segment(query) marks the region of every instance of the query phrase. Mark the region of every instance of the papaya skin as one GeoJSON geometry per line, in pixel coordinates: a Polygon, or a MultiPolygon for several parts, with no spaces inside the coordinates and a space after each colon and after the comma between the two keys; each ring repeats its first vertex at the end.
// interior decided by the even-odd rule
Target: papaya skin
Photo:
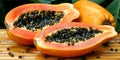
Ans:
{"type": "MultiPolygon", "coordinates": [[[[15,8],[14,8],[6,14],[4,23],[7,29],[7,31],[9,38],[10,39],[17,43],[17,44],[24,45],[33,45],[33,38],[35,34],[37,31],[34,31],[34,32],[30,30],[27,30],[22,28],[16,27],[13,25],[14,23],[18,18],[21,14],[31,11],[36,10],[46,10],[59,11],[63,11],[65,13],[64,16],[60,21],[60,23],[68,22],[72,22],[71,21],[79,16],[79,11],[78,11],[75,9],[74,8],[72,4],[68,3],[54,4],[55,5],[49,4],[44,4],[36,3],[32,3],[30,4],[26,4],[18,6],[15,8]],[[72,15],[72,17],[70,16],[68,15],[72,15]]],[[[50,27],[48,26],[47,26],[42,29],[45,29],[46,27],[50,27]]],[[[41,31],[40,29],[39,31],[41,31]]]]}
{"type": "Polygon", "coordinates": [[[10,30],[8,31],[7,29],[7,33],[9,37],[9,39],[10,39],[17,43],[19,45],[33,45],[33,39],[36,32],[26,31],[25,30],[23,31],[22,32],[17,29],[14,29],[14,31],[10,30]],[[27,34],[25,33],[23,32],[27,32],[27,34]],[[16,32],[16,34],[13,33],[16,32]]]}
{"type": "Polygon", "coordinates": [[[37,32],[34,39],[34,43],[36,47],[41,53],[54,56],[65,57],[72,57],[81,56],[89,53],[94,50],[103,43],[108,41],[115,37],[117,34],[117,32],[115,32],[114,27],[106,25],[102,26],[104,25],[93,25],[85,23],[73,22],[69,22],[71,23],[63,23],[58,25],[58,24],[47,28],[41,32],[37,32]],[[81,27],[87,27],[98,28],[98,29],[103,31],[103,33],[101,35],[97,36],[96,37],[82,42],[76,43],[72,46],[68,46],[68,45],[63,43],[49,42],[45,42],[44,40],[46,35],[57,30],[62,29],[66,27],[74,27],[72,26],[81,27]]]}
{"type": "Polygon", "coordinates": [[[95,3],[88,0],[83,0],[85,1],[81,0],[79,1],[78,1],[74,3],[74,7],[78,10],[79,10],[79,11],[81,14],[77,20],[80,22],[91,23],[89,24],[103,25],[110,25],[115,27],[116,23],[115,25],[115,21],[113,15],[111,13],[101,6],[95,3]],[[108,21],[107,23],[103,23],[107,21],[108,21]]]}
{"type": "Polygon", "coordinates": [[[18,45],[32,45],[33,41],[32,39],[26,39],[12,34],[11,32],[7,31],[8,36],[12,38],[9,39],[14,40],[15,43],[16,41],[18,45]],[[16,39],[16,37],[17,37],[17,38],[16,39]],[[21,41],[22,41],[22,42],[21,43],[21,41]],[[28,44],[28,42],[29,42],[29,43],[28,44]]]}

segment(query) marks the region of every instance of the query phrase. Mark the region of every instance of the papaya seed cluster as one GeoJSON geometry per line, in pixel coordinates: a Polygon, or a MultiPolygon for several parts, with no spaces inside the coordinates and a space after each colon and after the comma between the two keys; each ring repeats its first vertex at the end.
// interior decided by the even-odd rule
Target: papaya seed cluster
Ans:
{"type": "Polygon", "coordinates": [[[97,29],[93,29],[92,27],[88,28],[76,27],[70,27],[72,28],[67,28],[56,31],[58,32],[53,33],[50,35],[46,36],[46,38],[45,42],[54,42],[61,43],[65,43],[69,45],[74,45],[74,44],[79,42],[80,41],[84,41],[89,39],[93,37],[94,37],[96,36],[94,35],[104,32],[97,29]]]}
{"type": "Polygon", "coordinates": [[[16,27],[24,28],[29,30],[36,31],[38,30],[36,29],[43,29],[43,27],[50,25],[54,25],[55,23],[59,23],[61,18],[64,16],[64,12],[62,11],[57,11],[43,10],[37,11],[39,10],[35,10],[33,11],[32,11],[22,14],[17,18],[19,19],[15,21],[13,25],[16,27]]]}

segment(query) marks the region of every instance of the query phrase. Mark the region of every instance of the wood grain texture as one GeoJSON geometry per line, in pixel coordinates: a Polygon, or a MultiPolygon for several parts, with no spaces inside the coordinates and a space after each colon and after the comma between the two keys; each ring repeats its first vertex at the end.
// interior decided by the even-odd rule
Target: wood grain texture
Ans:
{"type": "Polygon", "coordinates": [[[7,34],[5,29],[0,29],[0,60],[19,60],[17,59],[22,60],[120,60],[120,34],[119,34],[114,38],[111,40],[106,44],[102,45],[92,52],[86,55],[72,58],[63,58],[59,57],[49,56],[42,54],[33,46],[22,46],[18,45],[8,38],[7,34]]]}

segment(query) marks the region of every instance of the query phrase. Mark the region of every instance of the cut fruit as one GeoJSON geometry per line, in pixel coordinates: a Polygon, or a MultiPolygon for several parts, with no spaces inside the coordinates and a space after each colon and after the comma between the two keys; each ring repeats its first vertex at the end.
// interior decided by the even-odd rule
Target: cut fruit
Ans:
{"type": "Polygon", "coordinates": [[[75,19],[79,16],[79,14],[77,10],[73,8],[73,5],[68,3],[64,3],[56,5],[46,4],[32,3],[34,4],[27,4],[19,6],[13,9],[9,12],[8,13],[5,18],[5,23],[7,30],[8,35],[10,39],[11,39],[17,43],[23,45],[33,45],[33,38],[35,34],[38,31],[42,31],[40,30],[45,29],[45,27],[51,26],[59,23],[70,22],[75,19]]]}
{"type": "Polygon", "coordinates": [[[69,22],[71,23],[67,23],[57,24],[49,27],[44,30],[41,31],[43,32],[37,32],[37,34],[36,34],[34,39],[34,43],[37,48],[41,53],[54,56],[65,57],[72,57],[79,56],[89,53],[99,46],[103,43],[109,40],[117,35],[117,33],[114,29],[114,27],[106,25],[93,25],[84,23],[74,22],[69,22]],[[76,35],[81,36],[85,39],[80,39],[74,36],[76,35]],[[91,37],[86,39],[86,35],[87,37],[89,36],[93,36],[91,37]],[[95,35],[91,35],[93,34],[95,33],[95,35]],[[72,35],[71,36],[71,37],[68,36],[72,35]],[[76,30],[78,29],[79,31],[76,30]],[[72,38],[74,39],[69,39],[72,38]],[[75,34],[72,34],[73,33],[75,34]],[[56,35],[58,36],[55,36],[56,35]]]}

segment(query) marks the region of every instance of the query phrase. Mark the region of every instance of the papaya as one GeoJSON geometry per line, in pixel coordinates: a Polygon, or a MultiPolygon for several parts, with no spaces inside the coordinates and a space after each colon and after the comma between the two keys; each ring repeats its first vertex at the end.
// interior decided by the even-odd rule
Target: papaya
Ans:
{"type": "Polygon", "coordinates": [[[9,11],[5,17],[5,21],[4,23],[7,29],[7,33],[10,39],[17,43],[17,44],[24,45],[33,45],[33,40],[34,36],[37,31],[41,31],[42,30],[46,28],[44,27],[48,27],[55,24],[67,22],[70,22],[75,19],[79,16],[79,12],[75,9],[74,8],[72,4],[68,3],[54,4],[47,4],[33,3],[29,3],[31,4],[26,4],[18,6],[14,8],[10,11],[9,11]]]}
{"type": "Polygon", "coordinates": [[[78,10],[79,10],[79,11],[81,14],[77,20],[77,21],[87,23],[99,25],[110,25],[115,27],[116,23],[115,25],[115,21],[113,15],[108,11],[106,9],[99,5],[94,2],[87,0],[80,0],[82,1],[78,1],[74,3],[74,7],[78,10]]]}
{"type": "Polygon", "coordinates": [[[113,38],[117,35],[117,32],[115,31],[113,26],[105,25],[97,25],[85,23],[73,22],[69,22],[67,23],[63,23],[54,25],[47,28],[43,30],[41,31],[43,32],[37,32],[34,38],[34,43],[37,49],[42,53],[48,55],[62,57],[71,57],[82,56],[82,55],[90,53],[92,51],[105,42],[109,41],[110,40],[113,38]]]}

